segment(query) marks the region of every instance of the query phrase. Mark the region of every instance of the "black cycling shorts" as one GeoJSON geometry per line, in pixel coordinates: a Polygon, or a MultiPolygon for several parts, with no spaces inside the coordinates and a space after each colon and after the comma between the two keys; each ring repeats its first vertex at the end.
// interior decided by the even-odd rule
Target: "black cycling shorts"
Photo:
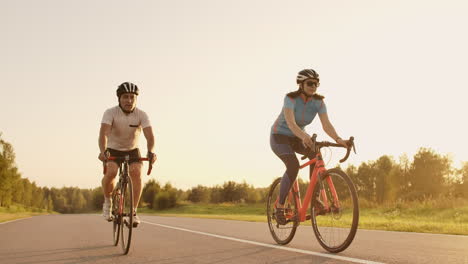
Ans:
{"type": "MultiPolygon", "coordinates": [[[[140,158],[142,157],[138,148],[128,151],[121,151],[109,148],[107,148],[107,152],[108,150],[110,154],[110,156],[119,157],[125,157],[126,155],[130,155],[130,159],[129,164],[137,162],[139,163],[143,163],[140,161],[135,161],[140,158]]],[[[111,161],[117,163],[120,167],[120,163],[122,162],[115,161],[111,161]]]]}

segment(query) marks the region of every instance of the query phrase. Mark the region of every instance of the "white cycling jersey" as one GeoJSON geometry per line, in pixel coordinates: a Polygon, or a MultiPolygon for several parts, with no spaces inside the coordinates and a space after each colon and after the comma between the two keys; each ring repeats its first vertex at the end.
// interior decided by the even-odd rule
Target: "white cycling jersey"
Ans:
{"type": "Polygon", "coordinates": [[[148,116],[145,112],[135,107],[134,112],[128,113],[123,112],[119,105],[105,110],[101,123],[111,125],[111,130],[106,147],[121,151],[128,151],[138,147],[138,142],[141,131],[143,129],[151,126],[148,116]]]}

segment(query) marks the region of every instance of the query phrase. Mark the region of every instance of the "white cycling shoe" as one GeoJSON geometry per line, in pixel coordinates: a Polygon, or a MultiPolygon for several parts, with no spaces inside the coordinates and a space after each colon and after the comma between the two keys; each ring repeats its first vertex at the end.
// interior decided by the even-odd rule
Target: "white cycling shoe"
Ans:
{"type": "Polygon", "coordinates": [[[103,204],[103,212],[102,214],[105,219],[106,220],[110,222],[111,221],[112,221],[111,209],[112,207],[112,201],[108,202],[105,201],[103,204]]]}
{"type": "Polygon", "coordinates": [[[133,217],[133,226],[134,228],[138,226],[141,222],[138,216],[135,214],[133,217]]]}

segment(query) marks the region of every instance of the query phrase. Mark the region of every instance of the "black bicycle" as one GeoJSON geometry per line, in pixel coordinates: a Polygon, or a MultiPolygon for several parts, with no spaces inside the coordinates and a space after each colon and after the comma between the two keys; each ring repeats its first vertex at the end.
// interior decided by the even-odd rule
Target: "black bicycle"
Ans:
{"type": "MultiPolygon", "coordinates": [[[[133,220],[134,213],[133,198],[133,187],[131,178],[129,174],[129,163],[135,161],[150,161],[146,158],[130,159],[129,155],[122,157],[109,157],[107,160],[115,161],[120,164],[119,169],[119,180],[112,193],[112,208],[111,212],[112,216],[111,220],[113,223],[113,240],[114,246],[117,246],[120,239],[124,254],[128,254],[130,248],[132,235],[132,230],[135,226],[133,220]]],[[[152,166],[150,162],[147,175],[151,174],[152,166]]],[[[106,166],[104,166],[104,175],[106,172],[106,166]]]]}

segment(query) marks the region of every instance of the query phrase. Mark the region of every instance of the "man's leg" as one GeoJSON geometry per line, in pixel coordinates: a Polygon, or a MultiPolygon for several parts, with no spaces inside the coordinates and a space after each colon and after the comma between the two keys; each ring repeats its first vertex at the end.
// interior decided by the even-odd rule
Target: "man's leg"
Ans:
{"type": "Polygon", "coordinates": [[[133,162],[135,163],[130,164],[130,176],[132,180],[133,188],[133,202],[135,210],[135,212],[138,206],[140,198],[142,191],[142,186],[141,188],[142,183],[141,176],[142,163],[138,162],[133,162]]]}
{"type": "Polygon", "coordinates": [[[141,179],[141,173],[142,163],[140,162],[138,163],[134,163],[130,164],[130,176],[132,180],[133,188],[133,198],[134,212],[133,227],[137,227],[140,223],[141,222],[139,218],[136,214],[137,209],[142,191],[141,184],[142,180],[141,179]]]}
{"type": "Polygon", "coordinates": [[[110,220],[111,214],[110,216],[111,205],[112,207],[111,195],[114,188],[114,184],[115,178],[117,174],[118,169],[118,165],[114,162],[106,162],[106,173],[103,177],[101,182],[103,190],[104,195],[103,212],[103,216],[108,220],[110,220]]]}

